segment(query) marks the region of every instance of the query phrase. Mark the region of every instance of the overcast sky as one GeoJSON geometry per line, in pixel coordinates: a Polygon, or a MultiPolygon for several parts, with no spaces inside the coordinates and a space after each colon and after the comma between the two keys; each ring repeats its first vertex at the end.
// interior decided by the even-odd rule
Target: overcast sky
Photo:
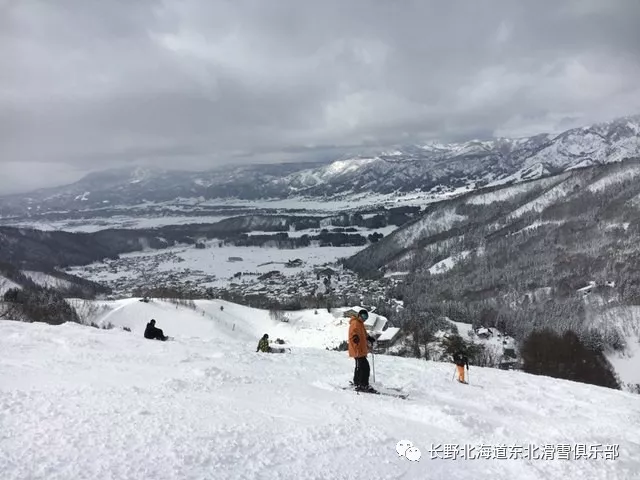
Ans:
{"type": "Polygon", "coordinates": [[[224,162],[307,160],[326,153],[328,146],[349,147],[355,151],[359,145],[380,145],[437,139],[445,141],[551,132],[640,112],[640,0],[227,0],[0,0],[0,194],[75,180],[86,171],[137,162],[184,168],[203,168],[224,162]]]}

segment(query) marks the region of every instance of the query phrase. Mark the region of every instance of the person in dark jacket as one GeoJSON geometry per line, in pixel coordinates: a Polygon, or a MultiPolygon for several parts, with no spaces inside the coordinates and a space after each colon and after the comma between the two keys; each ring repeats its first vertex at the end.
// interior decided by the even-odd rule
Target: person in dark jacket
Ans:
{"type": "Polygon", "coordinates": [[[453,360],[457,367],[458,381],[462,383],[466,383],[465,378],[465,373],[464,369],[465,365],[468,372],[469,366],[468,357],[461,351],[457,351],[453,356],[453,360]]]}
{"type": "Polygon", "coordinates": [[[148,339],[156,339],[165,341],[169,338],[165,335],[161,329],[155,327],[156,322],[153,318],[147,325],[144,333],[144,337],[148,339]]]}
{"type": "Polygon", "coordinates": [[[262,351],[260,352],[270,353],[271,349],[269,345],[269,338],[268,334],[265,333],[258,343],[258,346],[256,352],[262,351]]]}

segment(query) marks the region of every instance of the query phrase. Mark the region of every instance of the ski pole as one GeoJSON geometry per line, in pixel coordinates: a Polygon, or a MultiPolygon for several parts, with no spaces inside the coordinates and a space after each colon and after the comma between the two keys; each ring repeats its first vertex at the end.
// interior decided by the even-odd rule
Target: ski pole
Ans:
{"type": "Polygon", "coordinates": [[[373,374],[373,383],[375,383],[375,357],[373,351],[371,352],[372,356],[372,360],[373,374]]]}

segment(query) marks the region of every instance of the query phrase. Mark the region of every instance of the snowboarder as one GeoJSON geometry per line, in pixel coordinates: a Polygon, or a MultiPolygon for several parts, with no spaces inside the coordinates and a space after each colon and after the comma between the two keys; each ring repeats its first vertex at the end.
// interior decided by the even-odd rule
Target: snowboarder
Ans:
{"type": "Polygon", "coordinates": [[[263,351],[261,352],[269,353],[271,352],[271,348],[269,345],[269,337],[267,333],[265,333],[258,343],[258,346],[256,352],[263,351]]]}
{"type": "Polygon", "coordinates": [[[153,318],[147,325],[144,333],[144,337],[148,339],[156,339],[166,341],[169,337],[164,335],[163,331],[160,329],[155,327],[156,322],[153,318]]]}
{"type": "Polygon", "coordinates": [[[466,366],[467,372],[469,369],[469,365],[468,358],[463,352],[459,350],[453,356],[453,360],[457,367],[458,381],[462,383],[467,383],[465,380],[465,376],[464,367],[466,366]]]}
{"type": "Polygon", "coordinates": [[[371,343],[376,342],[374,338],[367,334],[364,323],[368,318],[368,312],[363,309],[357,315],[351,316],[349,325],[348,342],[348,346],[349,356],[355,359],[355,366],[353,382],[357,391],[361,391],[376,392],[369,384],[370,367],[367,358],[368,351],[369,351],[367,342],[371,343]]]}

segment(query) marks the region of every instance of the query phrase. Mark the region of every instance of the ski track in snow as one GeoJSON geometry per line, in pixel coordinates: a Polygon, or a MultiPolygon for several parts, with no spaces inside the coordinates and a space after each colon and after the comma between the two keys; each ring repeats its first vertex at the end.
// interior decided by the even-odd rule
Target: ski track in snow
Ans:
{"type": "MultiPolygon", "coordinates": [[[[380,355],[374,361],[377,384],[402,387],[410,396],[408,400],[364,395],[338,389],[352,378],[353,363],[346,353],[310,348],[294,348],[291,354],[255,354],[258,336],[265,326],[248,321],[241,336],[185,308],[179,308],[179,321],[169,327],[159,320],[159,326],[176,341],[160,342],[143,339],[140,330],[155,310],[140,302],[128,322],[136,327],[132,334],[119,329],[103,330],[72,324],[57,326],[0,321],[0,476],[3,480],[114,479],[474,479],[633,479],[640,468],[640,434],[635,426],[640,415],[640,397],[628,393],[521,373],[471,367],[468,387],[452,381],[453,365],[380,355]],[[620,446],[616,460],[431,459],[431,445],[511,445],[599,444],[620,446]],[[411,441],[423,452],[419,463],[398,456],[394,445],[403,438],[411,441]]],[[[125,320],[122,307],[111,319],[125,320]]]]}

